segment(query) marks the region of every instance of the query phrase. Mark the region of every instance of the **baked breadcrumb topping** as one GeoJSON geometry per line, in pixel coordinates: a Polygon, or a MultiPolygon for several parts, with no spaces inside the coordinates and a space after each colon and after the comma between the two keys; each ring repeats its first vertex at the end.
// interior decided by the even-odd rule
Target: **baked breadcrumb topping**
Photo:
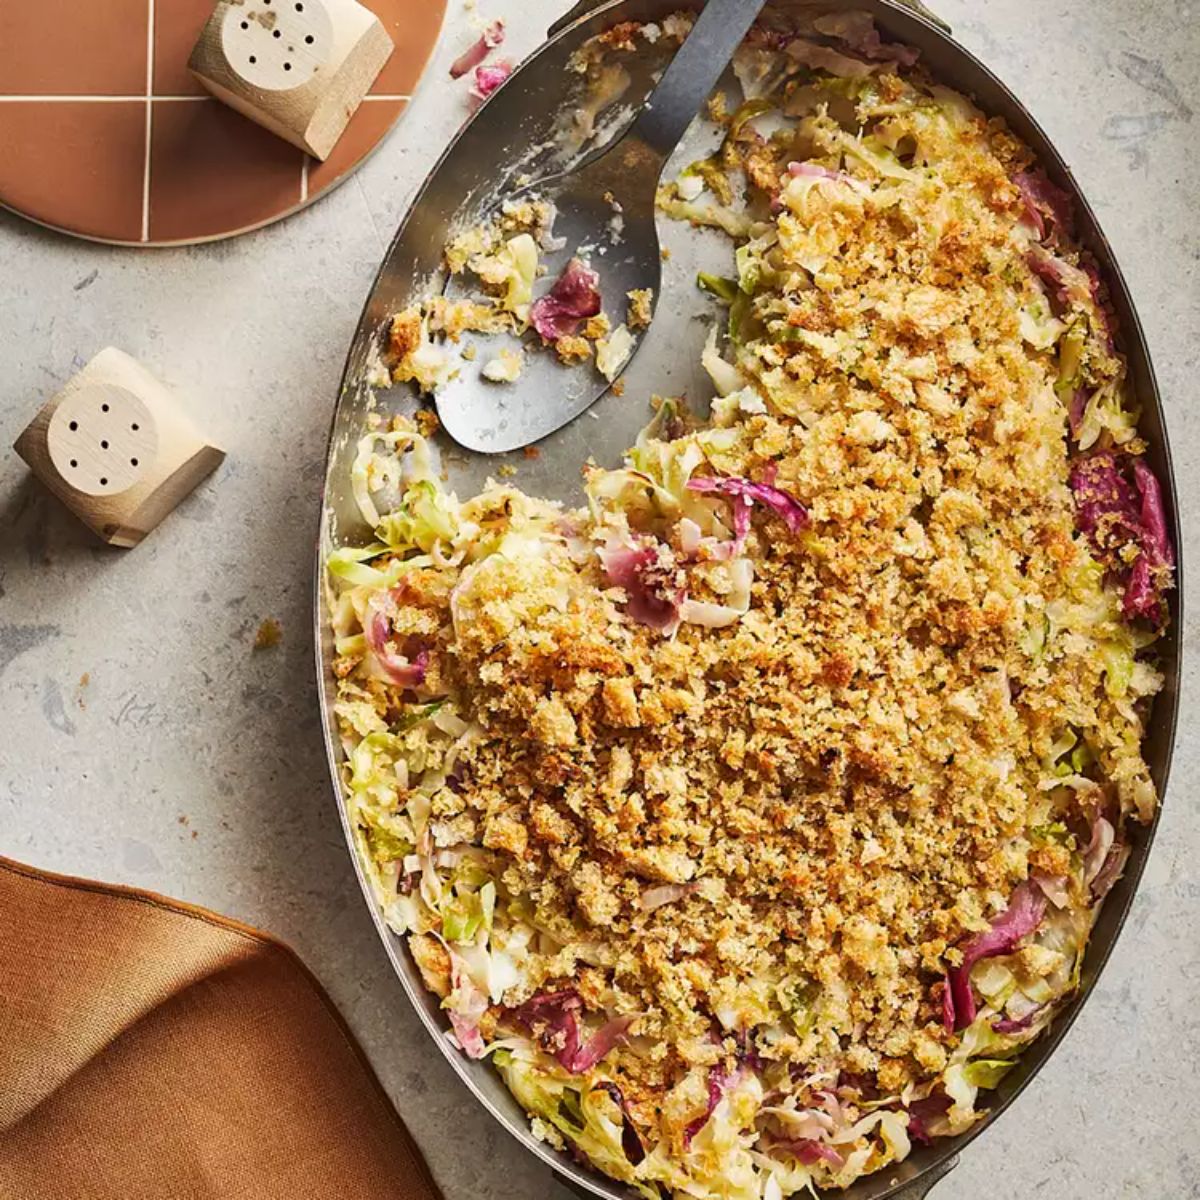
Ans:
{"type": "MultiPolygon", "coordinates": [[[[1074,989],[1094,913],[1125,862],[1125,820],[1149,821],[1157,799],[1141,749],[1149,699],[1162,683],[1147,651],[1160,631],[1173,556],[1148,515],[1154,497],[1099,276],[1073,240],[1068,205],[1014,136],[851,18],[826,18],[805,34],[758,29],[737,59],[743,104],[709,106],[727,134],[721,151],[661,189],[666,213],[735,234],[730,278],[699,281],[730,309],[704,355],[718,393],[707,423],[667,400],[621,470],[589,470],[587,507],[570,513],[501,485],[461,504],[430,473],[419,436],[402,422],[367,439],[360,463],[366,495],[400,474],[404,502],[374,523],[379,542],[337,560],[340,701],[352,808],[388,919],[403,932],[467,1054],[493,1053],[540,1134],[651,1194],[785,1196],[811,1183],[838,1187],[907,1155],[911,1141],[962,1131],[978,1118],[977,1091],[993,1086],[1074,989]]],[[[392,322],[394,376],[434,391],[456,331],[527,327],[532,291],[513,300],[511,267],[553,218],[539,207],[463,236],[447,250],[451,270],[475,272],[478,299],[418,304],[392,322]]],[[[580,68],[687,31],[625,25],[589,51],[580,68]]],[[[587,359],[611,324],[597,318],[555,342],[560,357],[587,359]]],[[[651,297],[630,295],[629,327],[649,322],[651,297]]]]}

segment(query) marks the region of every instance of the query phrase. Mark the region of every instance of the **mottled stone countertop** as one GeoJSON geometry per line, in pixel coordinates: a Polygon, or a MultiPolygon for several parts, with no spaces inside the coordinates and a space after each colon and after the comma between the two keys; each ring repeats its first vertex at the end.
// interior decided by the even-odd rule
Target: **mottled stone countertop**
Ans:
{"type": "MultiPolygon", "coordinates": [[[[171,251],[121,251],[70,240],[0,215],[0,852],[49,868],[157,889],[272,930],[291,942],[330,988],[452,1200],[513,1200],[567,1194],[476,1106],[429,1044],[393,978],[352,874],[326,778],[310,648],[310,566],[327,425],[348,341],[382,252],[416,187],[465,112],[462,86],[452,88],[445,67],[470,38],[462,0],[454,0],[438,57],[402,126],[354,179],[314,208],[269,229],[228,243],[171,251]],[[112,342],[133,353],[195,404],[230,458],[135,552],[105,550],[31,480],[9,445],[40,403],[93,351],[112,342]],[[268,616],[282,622],[282,645],[253,653],[255,629],[268,616]]],[[[1192,561],[1200,561],[1200,214],[1200,10],[1194,0],[930,0],[967,44],[1019,92],[1073,165],[1123,263],[1144,320],[1166,400],[1192,561]]],[[[1200,1044],[1200,834],[1191,790],[1200,783],[1200,743],[1190,737],[1200,712],[1193,654],[1185,681],[1182,735],[1162,829],[1131,919],[1098,990],[1063,1046],[1014,1108],[973,1146],[936,1195],[1004,1200],[1199,1196],[1200,1044]]],[[[513,54],[531,49],[565,1],[478,0],[483,13],[508,17],[513,54]]]]}

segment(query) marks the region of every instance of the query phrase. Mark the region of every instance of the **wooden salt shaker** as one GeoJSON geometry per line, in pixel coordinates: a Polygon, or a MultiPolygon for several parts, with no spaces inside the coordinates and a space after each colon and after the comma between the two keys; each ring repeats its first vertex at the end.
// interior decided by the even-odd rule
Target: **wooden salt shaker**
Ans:
{"type": "Polygon", "coordinates": [[[391,54],[395,46],[376,15],[354,0],[220,0],[189,59],[190,71],[213,95],[264,127],[322,161],[327,158],[391,54]]]}
{"type": "Polygon", "coordinates": [[[51,399],[18,438],[14,447],[36,475],[77,516],[107,543],[122,547],[134,547],[225,458],[225,452],[208,442],[190,421],[171,392],[134,359],[114,348],[102,350],[51,399]]]}

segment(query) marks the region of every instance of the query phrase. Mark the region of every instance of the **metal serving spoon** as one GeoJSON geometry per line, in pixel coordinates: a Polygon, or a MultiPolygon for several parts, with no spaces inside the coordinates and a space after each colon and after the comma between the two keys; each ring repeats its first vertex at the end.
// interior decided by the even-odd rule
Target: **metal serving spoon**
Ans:
{"type": "MultiPolygon", "coordinates": [[[[548,291],[572,256],[593,247],[591,266],[598,271],[604,310],[616,326],[624,320],[630,290],[650,289],[656,303],[661,282],[661,253],[655,218],[655,196],[663,167],[719,79],[766,0],[707,0],[691,31],[634,121],[625,132],[568,172],[541,179],[521,189],[517,195],[534,195],[555,202],[558,212],[554,233],[565,240],[564,250],[542,259],[548,268],[542,288],[548,291]]],[[[436,402],[442,426],[461,446],[479,453],[504,453],[538,441],[579,417],[612,386],[593,365],[563,366],[552,347],[527,354],[525,367],[516,384],[492,384],[470,365],[437,394],[436,402]]],[[[622,371],[640,344],[642,331],[633,331],[633,348],[622,371]]]]}

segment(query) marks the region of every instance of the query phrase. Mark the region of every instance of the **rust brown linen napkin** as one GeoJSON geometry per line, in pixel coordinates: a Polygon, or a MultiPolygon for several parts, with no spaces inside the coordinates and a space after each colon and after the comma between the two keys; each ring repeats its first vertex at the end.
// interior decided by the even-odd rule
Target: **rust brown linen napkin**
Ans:
{"type": "Polygon", "coordinates": [[[321,986],[289,948],[259,932],[205,911],[141,891],[55,876],[0,858],[0,1198],[17,1200],[441,1200],[429,1171],[348,1029],[321,986]]]}

